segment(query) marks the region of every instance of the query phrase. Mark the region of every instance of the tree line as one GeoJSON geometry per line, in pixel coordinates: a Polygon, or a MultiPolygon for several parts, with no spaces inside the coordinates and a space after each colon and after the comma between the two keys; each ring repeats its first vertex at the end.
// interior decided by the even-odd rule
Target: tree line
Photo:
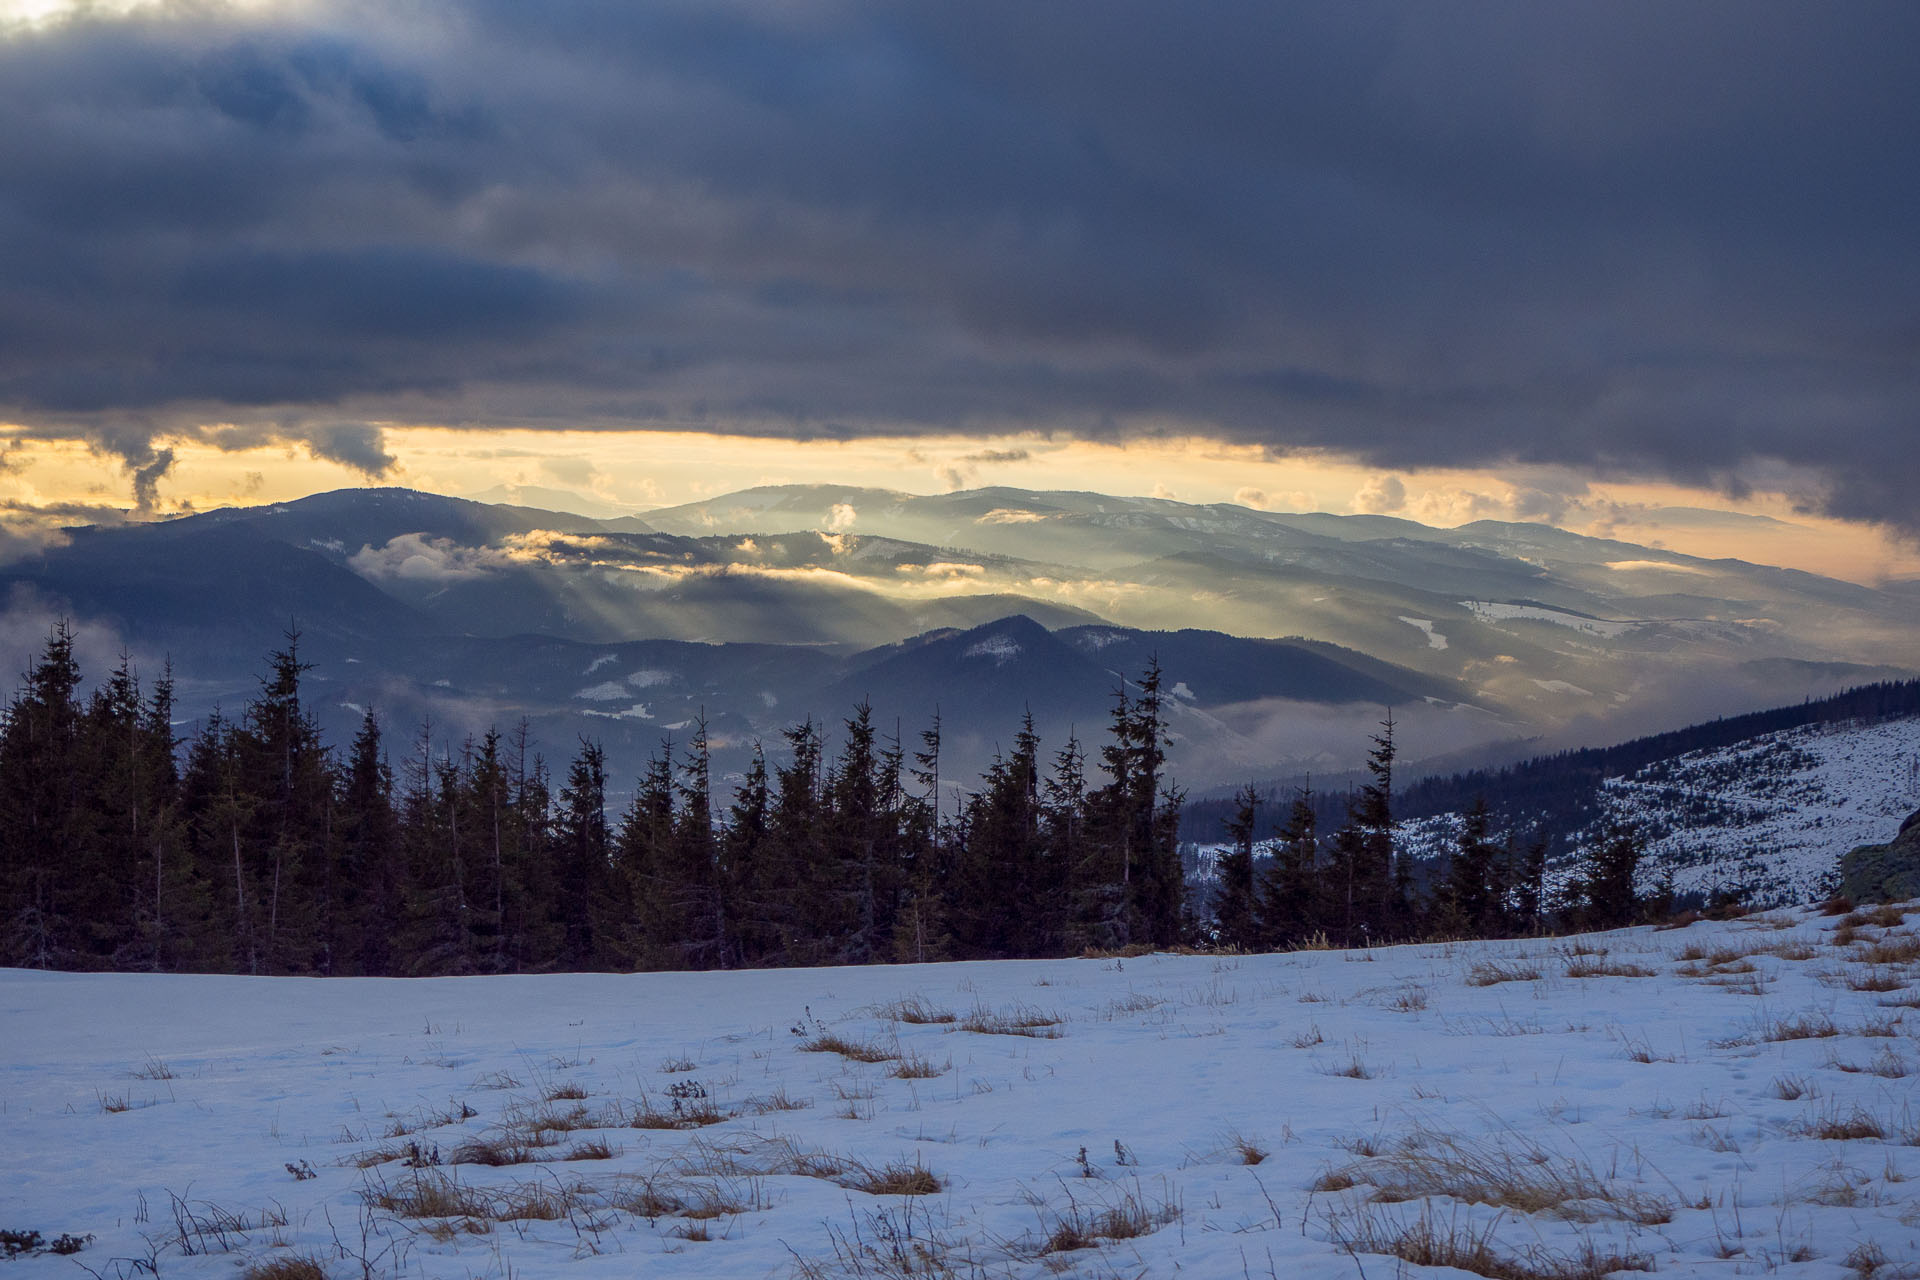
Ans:
{"type": "Polygon", "coordinates": [[[832,734],[809,718],[786,729],[773,759],[758,744],[737,780],[716,780],[705,722],[653,753],[622,812],[611,816],[604,752],[587,738],[556,779],[522,725],[447,745],[426,726],[395,752],[371,708],[343,754],[326,744],[302,692],[297,635],[271,656],[258,693],[235,718],[215,712],[179,740],[169,674],[146,690],[127,658],[86,698],[66,625],[53,632],[0,721],[0,964],[46,968],[338,975],[458,974],[833,964],[1036,956],[1193,943],[1259,948],[1517,933],[1559,922],[1603,927],[1632,919],[1639,839],[1628,832],[1602,846],[1557,911],[1543,899],[1545,847],[1494,843],[1484,802],[1473,806],[1447,865],[1416,867],[1393,842],[1391,717],[1337,828],[1323,834],[1314,796],[1297,794],[1276,834],[1263,842],[1258,794],[1242,789],[1211,894],[1189,895],[1177,834],[1182,795],[1167,776],[1161,676],[1156,663],[1117,693],[1105,740],[1091,757],[1076,738],[1047,754],[1029,717],[967,792],[942,779],[939,718],[909,744],[880,731],[864,703],[832,734]]]}
{"type": "Polygon", "coordinates": [[[1239,789],[1225,827],[1227,847],[1217,862],[1207,941],[1250,951],[1317,945],[1351,946],[1434,937],[1500,937],[1567,928],[1606,929],[1665,911],[1671,891],[1641,895],[1636,886],[1646,839],[1637,829],[1616,828],[1590,849],[1556,893],[1548,892],[1546,841],[1493,838],[1493,814],[1482,794],[1468,804],[1449,856],[1419,865],[1395,844],[1393,801],[1394,723],[1389,713],[1368,754],[1363,781],[1344,801],[1344,820],[1331,832],[1323,833],[1325,802],[1306,787],[1297,788],[1273,837],[1259,840],[1263,795],[1252,784],[1239,789]]]}
{"type": "Polygon", "coordinates": [[[787,729],[773,759],[756,744],[744,774],[727,785],[715,778],[705,723],[653,754],[622,813],[608,814],[609,782],[601,746],[587,739],[555,777],[522,726],[447,745],[427,727],[393,751],[372,709],[342,754],[323,741],[313,709],[303,701],[297,635],[270,657],[258,693],[236,717],[215,713],[177,740],[170,674],[146,688],[127,658],[86,698],[69,627],[52,633],[0,722],[0,964],[50,968],[343,975],[440,974],[821,964],[1049,955],[1094,948],[1175,945],[1191,930],[1176,832],[1180,795],[1165,774],[1166,736],[1157,666],[1118,693],[1105,741],[1091,757],[1074,738],[1045,758],[1030,717],[969,793],[942,779],[939,720],[908,743],[882,733],[863,703],[835,734],[810,719],[787,729]]]}

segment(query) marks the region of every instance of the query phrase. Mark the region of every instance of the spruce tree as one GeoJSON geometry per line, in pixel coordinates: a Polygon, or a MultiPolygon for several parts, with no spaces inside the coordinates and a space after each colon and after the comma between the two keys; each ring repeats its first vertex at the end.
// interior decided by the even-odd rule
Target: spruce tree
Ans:
{"type": "Polygon", "coordinates": [[[821,783],[824,745],[811,717],[783,732],[789,754],[788,762],[776,767],[772,833],[766,858],[762,862],[758,900],[760,923],[776,942],[768,957],[774,963],[797,964],[819,963],[830,951],[822,919],[814,914],[824,890],[820,883],[826,810],[821,783]]]}
{"type": "Polygon", "coordinates": [[[300,682],[312,665],[299,660],[297,630],[289,630],[286,647],[271,654],[259,696],[251,702],[233,740],[240,785],[251,803],[250,821],[242,836],[242,877],[250,880],[254,906],[248,972],[307,974],[324,968],[325,884],[332,836],[334,787],[333,766],[316,721],[301,701],[300,682]]]}
{"type": "Polygon", "coordinates": [[[1217,880],[1212,903],[1215,931],[1220,945],[1246,950],[1256,946],[1255,907],[1255,840],[1262,797],[1250,782],[1235,794],[1235,814],[1226,823],[1229,846],[1216,863],[1217,880]]]}
{"type": "Polygon", "coordinates": [[[613,838],[611,874],[594,904],[596,936],[606,962],[620,969],[680,968],[679,943],[683,936],[683,887],[674,861],[675,823],[675,748],[669,735],[651,756],[613,838]]]}
{"type": "Polygon", "coordinates": [[[739,964],[757,965],[778,951],[780,944],[778,929],[770,925],[771,911],[767,898],[766,871],[771,855],[772,791],[763,749],[756,740],[748,769],[734,793],[721,839],[722,884],[730,907],[728,922],[729,951],[739,964]]]}
{"type": "Polygon", "coordinates": [[[1502,928],[1505,890],[1501,874],[1502,850],[1490,840],[1491,816],[1483,796],[1477,796],[1467,813],[1436,902],[1437,925],[1447,932],[1468,937],[1490,937],[1502,928]]]}
{"type": "Polygon", "coordinates": [[[1327,890],[1321,874],[1316,811],[1309,786],[1297,792],[1284,823],[1278,828],[1272,859],[1260,877],[1255,900],[1255,926],[1258,943],[1272,948],[1297,945],[1326,926],[1327,890]]]}
{"type": "Polygon", "coordinates": [[[913,752],[910,774],[919,792],[902,798],[903,813],[900,827],[902,899],[895,923],[893,951],[895,961],[918,963],[946,959],[952,942],[946,900],[951,880],[949,831],[942,819],[940,786],[941,720],[937,705],[931,726],[920,733],[921,747],[913,752]]]}
{"type": "Polygon", "coordinates": [[[542,756],[533,749],[529,723],[523,716],[510,739],[511,780],[503,925],[505,968],[512,972],[549,969],[556,964],[563,948],[564,926],[560,902],[560,885],[553,853],[552,798],[548,769],[542,756]]]}
{"type": "Polygon", "coordinates": [[[67,909],[61,866],[82,825],[81,712],[76,698],[80,679],[70,626],[63,620],[55,626],[39,659],[26,671],[24,686],[9,706],[0,743],[0,896],[0,956],[13,965],[47,968],[71,964],[74,953],[73,922],[67,909]]]}
{"type": "Polygon", "coordinates": [[[338,974],[387,975],[403,971],[394,947],[404,912],[400,833],[394,811],[392,773],[383,748],[381,728],[373,710],[368,708],[351,746],[341,785],[334,921],[331,933],[332,972],[338,974]]]}
{"type": "Polygon", "coordinates": [[[1592,929],[1610,929],[1632,924],[1638,915],[1640,904],[1636,891],[1637,872],[1645,850],[1645,836],[1634,826],[1620,825],[1611,828],[1600,843],[1590,848],[1582,874],[1577,884],[1579,911],[1583,926],[1592,929]]]}
{"type": "Polygon", "coordinates": [[[723,968],[730,962],[730,917],[713,817],[710,741],[704,710],[695,720],[695,730],[681,762],[676,788],[678,802],[670,853],[678,920],[678,939],[682,963],[695,968],[723,968]]]}
{"type": "Polygon", "coordinates": [[[569,767],[566,783],[560,793],[552,856],[556,869],[558,917],[561,933],[558,961],[563,968],[578,970],[599,966],[602,962],[601,945],[595,933],[595,905],[607,892],[611,878],[609,831],[605,813],[606,785],[604,753],[599,743],[582,737],[580,750],[569,767]]]}
{"type": "MultiPolygon", "coordinates": [[[[1527,842],[1524,852],[1518,855],[1517,863],[1510,872],[1512,912],[1516,926],[1522,930],[1538,930],[1544,923],[1545,899],[1546,841],[1544,837],[1535,837],[1527,842]]],[[[1509,860],[1513,860],[1515,855],[1509,850],[1509,860]]]]}

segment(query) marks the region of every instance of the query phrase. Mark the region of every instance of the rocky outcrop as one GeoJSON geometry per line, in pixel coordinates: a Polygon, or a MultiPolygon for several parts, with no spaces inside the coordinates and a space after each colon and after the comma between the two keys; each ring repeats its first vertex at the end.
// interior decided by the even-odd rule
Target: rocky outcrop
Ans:
{"type": "Polygon", "coordinates": [[[1920,898],[1920,810],[1904,819],[1895,839],[1887,844],[1859,846],[1843,856],[1840,865],[1840,891],[1857,902],[1891,902],[1920,898]]]}

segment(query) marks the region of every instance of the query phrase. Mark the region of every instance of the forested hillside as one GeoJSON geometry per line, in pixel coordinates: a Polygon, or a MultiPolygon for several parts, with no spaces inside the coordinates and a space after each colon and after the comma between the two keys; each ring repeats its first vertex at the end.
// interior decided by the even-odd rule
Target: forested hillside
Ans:
{"type": "Polygon", "coordinates": [[[297,637],[271,656],[257,696],[236,716],[213,715],[176,743],[169,677],[146,689],[125,660],[85,699],[68,628],[57,629],[6,712],[0,754],[0,964],[292,974],[468,973],[829,963],[1055,954],[1088,946],[1171,945],[1183,929],[1183,884],[1175,834],[1178,797],[1166,777],[1160,675],[1153,667],[1116,704],[1095,764],[1073,739],[1045,755],[1029,721],[970,793],[944,804],[939,722],[906,743],[881,735],[864,703],[834,729],[808,720],[788,728],[774,760],[758,748],[736,786],[717,785],[705,724],[660,745],[623,813],[607,814],[608,778],[601,746],[586,739],[556,777],[523,727],[450,744],[428,724],[393,751],[373,709],[343,754],[324,742],[302,693],[297,637]]]}

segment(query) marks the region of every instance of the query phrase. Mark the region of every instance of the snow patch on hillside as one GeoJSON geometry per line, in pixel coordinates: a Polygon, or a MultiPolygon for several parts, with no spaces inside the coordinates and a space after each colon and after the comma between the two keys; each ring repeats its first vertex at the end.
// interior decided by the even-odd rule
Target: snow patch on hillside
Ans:
{"type": "Polygon", "coordinates": [[[989,636],[973,644],[964,651],[963,658],[991,658],[997,668],[1018,657],[1022,652],[1022,646],[1010,636],[989,636]]]}
{"type": "Polygon", "coordinates": [[[1435,630],[1435,623],[1431,620],[1400,615],[1399,620],[1422,631],[1426,635],[1430,649],[1442,650],[1448,648],[1448,638],[1435,630]]]}
{"type": "MultiPolygon", "coordinates": [[[[581,714],[605,719],[628,720],[651,720],[653,716],[649,704],[635,703],[622,711],[605,711],[594,709],[583,710],[581,714]]],[[[671,729],[676,726],[664,726],[671,729]]]]}
{"type": "Polygon", "coordinates": [[[579,690],[573,695],[574,699],[589,701],[610,701],[626,697],[629,691],[621,681],[610,680],[579,690]]]}
{"type": "Polygon", "coordinates": [[[1077,646],[1087,651],[1097,651],[1123,641],[1128,638],[1118,632],[1099,630],[1086,630],[1075,634],[1074,640],[1077,646]]]}

